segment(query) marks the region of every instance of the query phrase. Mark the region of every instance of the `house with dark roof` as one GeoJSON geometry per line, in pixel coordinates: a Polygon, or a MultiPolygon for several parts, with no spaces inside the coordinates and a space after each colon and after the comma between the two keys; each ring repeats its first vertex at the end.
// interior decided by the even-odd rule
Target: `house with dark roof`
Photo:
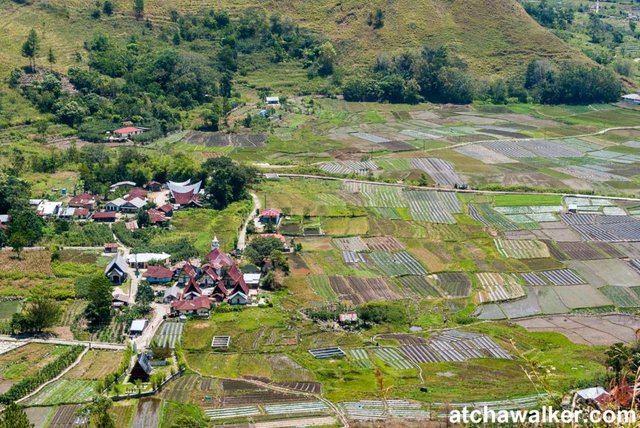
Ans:
{"type": "Polygon", "coordinates": [[[95,212],[92,217],[94,221],[101,222],[115,222],[116,218],[116,213],[114,212],[101,211],[99,212],[95,212]]]}
{"type": "Polygon", "coordinates": [[[131,370],[129,378],[130,382],[134,382],[140,380],[143,382],[147,382],[152,374],[152,367],[148,358],[145,353],[141,353],[138,357],[134,365],[131,370]]]}
{"type": "Polygon", "coordinates": [[[124,199],[129,200],[131,200],[137,198],[144,200],[146,200],[147,196],[147,192],[145,189],[139,188],[131,188],[127,194],[124,199]]]}
{"type": "Polygon", "coordinates": [[[173,277],[173,271],[163,266],[149,266],[147,270],[142,274],[143,278],[151,284],[165,284],[170,282],[173,277]]]}
{"type": "Polygon", "coordinates": [[[171,303],[171,309],[173,314],[180,315],[189,315],[201,317],[209,317],[211,306],[211,302],[208,296],[202,295],[196,298],[188,300],[181,298],[171,303]]]}
{"type": "Polygon", "coordinates": [[[157,181],[153,180],[149,182],[145,185],[147,191],[152,192],[158,192],[162,190],[162,183],[161,183],[157,181]]]}
{"type": "Polygon", "coordinates": [[[95,196],[87,192],[74,196],[68,201],[68,206],[76,208],[84,208],[91,211],[95,208],[97,201],[95,196]]]}
{"type": "Polygon", "coordinates": [[[157,209],[153,208],[149,209],[147,212],[149,216],[149,220],[150,224],[157,225],[161,225],[166,224],[169,220],[165,214],[165,213],[157,209]]]}
{"type": "Polygon", "coordinates": [[[233,263],[233,259],[218,248],[214,248],[207,254],[206,258],[209,265],[219,273],[222,268],[231,266],[233,263]]]}
{"type": "Polygon", "coordinates": [[[171,217],[173,214],[173,205],[169,203],[168,203],[159,207],[158,210],[164,213],[167,217],[171,217]]]}
{"type": "Polygon", "coordinates": [[[117,285],[121,284],[125,282],[128,276],[128,267],[126,262],[124,258],[118,252],[114,257],[110,263],[106,267],[104,272],[107,277],[111,282],[112,284],[117,285]]]}
{"type": "Polygon", "coordinates": [[[199,274],[198,268],[194,266],[187,260],[179,269],[177,276],[177,281],[178,285],[182,285],[183,286],[189,283],[191,279],[196,279],[199,274]]]}

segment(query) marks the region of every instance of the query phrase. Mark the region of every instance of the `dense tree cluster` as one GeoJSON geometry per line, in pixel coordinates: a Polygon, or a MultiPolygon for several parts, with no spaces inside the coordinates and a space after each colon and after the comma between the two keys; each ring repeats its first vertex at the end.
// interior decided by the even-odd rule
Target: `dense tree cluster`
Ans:
{"type": "Polygon", "coordinates": [[[202,174],[206,179],[206,185],[207,201],[213,208],[222,209],[235,202],[245,199],[248,193],[248,186],[254,183],[257,179],[257,172],[251,167],[233,163],[231,159],[226,157],[207,159],[202,166],[202,174]]]}
{"type": "Polygon", "coordinates": [[[40,332],[57,324],[60,319],[62,312],[59,304],[53,300],[41,295],[33,295],[27,302],[22,311],[13,315],[11,322],[11,330],[15,333],[40,332]]]}
{"type": "Polygon", "coordinates": [[[392,102],[415,103],[425,100],[435,102],[470,103],[473,98],[473,83],[466,71],[466,65],[460,60],[450,55],[446,48],[431,49],[425,47],[417,54],[408,52],[390,58],[383,55],[379,56],[368,77],[352,79],[346,82],[343,89],[345,99],[351,101],[387,101],[392,102]]]}
{"type": "Polygon", "coordinates": [[[547,0],[542,0],[538,3],[530,2],[523,2],[523,5],[528,14],[532,16],[538,23],[545,27],[555,29],[565,29],[573,22],[575,14],[575,10],[571,7],[564,6],[556,4],[552,4],[547,0]]]}

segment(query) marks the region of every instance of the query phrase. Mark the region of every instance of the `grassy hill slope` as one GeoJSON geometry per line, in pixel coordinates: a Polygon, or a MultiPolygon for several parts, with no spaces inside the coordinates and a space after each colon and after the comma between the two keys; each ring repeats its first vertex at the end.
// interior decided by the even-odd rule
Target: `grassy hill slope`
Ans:
{"type": "MultiPolygon", "coordinates": [[[[159,24],[172,25],[168,18],[171,8],[183,13],[196,13],[207,8],[225,9],[234,13],[250,7],[261,7],[270,12],[276,11],[293,19],[298,23],[332,40],[340,55],[340,61],[347,66],[363,66],[368,64],[381,52],[394,53],[423,46],[448,46],[468,63],[474,75],[489,78],[498,75],[508,75],[522,69],[530,59],[541,57],[557,59],[584,57],[531,19],[515,0],[374,0],[366,3],[358,0],[275,1],[232,0],[145,0],[146,17],[159,24]],[[379,7],[386,13],[384,28],[376,30],[367,25],[367,14],[379,7]]],[[[136,26],[139,32],[141,24],[133,21],[132,0],[114,0],[115,16],[92,20],[89,15],[96,3],[92,0],[34,0],[31,6],[21,6],[7,0],[0,3],[0,14],[4,18],[0,26],[0,44],[9,48],[0,50],[0,73],[6,74],[11,68],[26,62],[19,54],[21,44],[31,27],[45,33],[44,50],[52,45],[59,58],[58,69],[73,63],[73,52],[82,50],[82,41],[96,31],[126,37],[136,26]]]]}

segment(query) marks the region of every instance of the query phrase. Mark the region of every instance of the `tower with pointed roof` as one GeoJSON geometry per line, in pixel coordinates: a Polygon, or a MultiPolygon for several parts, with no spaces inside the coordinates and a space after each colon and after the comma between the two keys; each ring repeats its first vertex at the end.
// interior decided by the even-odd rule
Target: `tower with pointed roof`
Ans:
{"type": "Polygon", "coordinates": [[[220,244],[218,238],[217,240],[217,236],[214,236],[214,238],[211,242],[211,250],[219,249],[220,248],[220,244]]]}

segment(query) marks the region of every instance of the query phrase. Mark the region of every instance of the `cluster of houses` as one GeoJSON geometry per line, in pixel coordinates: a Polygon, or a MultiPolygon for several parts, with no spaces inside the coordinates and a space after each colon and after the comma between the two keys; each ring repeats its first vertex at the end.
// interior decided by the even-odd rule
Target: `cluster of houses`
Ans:
{"type": "MultiPolygon", "coordinates": [[[[127,259],[117,253],[105,269],[105,274],[114,285],[120,285],[128,279],[128,268],[147,269],[142,275],[143,279],[153,285],[167,285],[163,295],[164,302],[171,305],[172,316],[189,316],[208,317],[212,307],[224,302],[234,305],[248,305],[257,293],[261,275],[257,273],[243,273],[234,259],[220,249],[219,241],[214,237],[210,251],[207,255],[203,264],[190,261],[183,261],[169,268],[164,265],[170,256],[166,254],[130,254],[127,259]]],[[[128,296],[114,294],[113,303],[116,307],[130,304],[128,296]]]]}
{"type": "MultiPolygon", "coordinates": [[[[150,203],[149,193],[166,192],[165,204],[147,209],[150,225],[164,226],[168,224],[175,210],[183,208],[194,208],[201,207],[204,194],[201,180],[191,184],[191,179],[183,182],[177,182],[169,181],[165,184],[154,181],[147,183],[144,188],[136,187],[136,183],[129,181],[118,182],[110,186],[110,191],[114,192],[123,188],[129,190],[123,196],[110,200],[101,205],[98,196],[86,192],[72,197],[66,202],[41,199],[31,199],[30,204],[40,216],[46,219],[62,218],[68,220],[92,220],[98,222],[115,222],[119,217],[136,214],[150,203]]],[[[127,228],[138,228],[134,221],[128,223],[127,228]]],[[[10,219],[6,219],[5,224],[10,219]]]]}

